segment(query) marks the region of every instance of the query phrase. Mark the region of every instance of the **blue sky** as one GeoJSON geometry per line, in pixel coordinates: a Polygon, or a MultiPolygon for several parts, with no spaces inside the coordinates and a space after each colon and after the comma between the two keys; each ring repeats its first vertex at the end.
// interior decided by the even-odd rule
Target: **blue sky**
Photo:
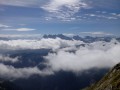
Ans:
{"type": "Polygon", "coordinates": [[[116,35],[120,35],[120,0],[0,0],[0,34],[50,34],[67,33],[82,34],[80,33],[89,34],[104,34],[109,35],[113,34],[116,35]]]}

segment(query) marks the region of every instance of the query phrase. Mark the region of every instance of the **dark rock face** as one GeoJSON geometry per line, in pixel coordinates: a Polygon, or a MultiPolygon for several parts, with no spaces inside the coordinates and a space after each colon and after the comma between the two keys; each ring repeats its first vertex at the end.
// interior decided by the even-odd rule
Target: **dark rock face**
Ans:
{"type": "Polygon", "coordinates": [[[9,81],[0,80],[0,90],[22,90],[22,89],[13,83],[9,81]]]}
{"type": "Polygon", "coordinates": [[[90,87],[82,90],[120,90],[120,63],[116,65],[108,74],[103,77],[103,79],[102,79],[97,83],[96,83],[90,87]]]}

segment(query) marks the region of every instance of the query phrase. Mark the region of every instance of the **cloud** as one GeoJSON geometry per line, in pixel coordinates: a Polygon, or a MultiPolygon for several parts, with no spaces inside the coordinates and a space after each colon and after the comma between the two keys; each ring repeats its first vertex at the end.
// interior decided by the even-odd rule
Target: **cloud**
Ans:
{"type": "Polygon", "coordinates": [[[37,29],[27,28],[20,28],[14,29],[6,28],[8,29],[3,29],[1,30],[8,31],[17,31],[22,32],[29,31],[33,31],[37,29]]]}
{"type": "Polygon", "coordinates": [[[0,24],[0,28],[5,28],[12,27],[7,25],[2,24],[0,24]]]}
{"type": "Polygon", "coordinates": [[[19,28],[15,30],[20,31],[32,31],[37,29],[25,28],[19,28]]]}
{"type": "MultiPolygon", "coordinates": [[[[111,67],[120,62],[120,42],[113,40],[111,42],[99,41],[91,43],[84,43],[80,41],[74,40],[63,40],[59,38],[53,39],[52,39],[48,38],[50,39],[32,40],[10,40],[8,41],[0,40],[0,50],[13,50],[30,49],[34,49],[49,48],[54,50],[52,51],[56,53],[50,53],[46,56],[44,56],[45,62],[39,64],[44,64],[46,67],[42,70],[40,70],[37,66],[33,67],[31,67],[17,68],[11,65],[6,65],[2,63],[0,63],[0,77],[9,79],[28,78],[32,76],[32,75],[36,75],[43,76],[55,74],[55,72],[62,70],[66,71],[70,71],[76,73],[93,68],[106,68],[111,67]],[[78,46],[82,44],[86,44],[84,46],[76,47],[78,44],[78,46]]],[[[17,57],[13,58],[9,57],[9,55],[1,55],[0,58],[2,58],[0,61],[5,62],[9,62],[7,61],[14,62],[18,62],[17,57]]]]}
{"type": "Polygon", "coordinates": [[[76,73],[77,73],[84,70],[88,70],[94,68],[109,68],[120,62],[120,44],[116,45],[113,45],[112,42],[108,44],[104,42],[103,44],[102,41],[100,45],[100,43],[93,43],[88,46],[77,49],[75,53],[62,50],[60,50],[56,53],[51,53],[47,56],[43,57],[46,59],[46,65],[48,65],[54,72],[62,70],[65,71],[70,71],[76,73]],[[106,46],[103,46],[104,45],[106,46]]]}
{"type": "Polygon", "coordinates": [[[42,70],[40,70],[36,67],[30,67],[20,68],[16,68],[10,65],[5,65],[1,63],[0,64],[0,77],[8,79],[13,79],[24,78],[28,78],[33,75],[37,75],[36,74],[41,76],[50,75],[54,72],[52,72],[47,70],[40,71],[42,70]]]}
{"type": "Polygon", "coordinates": [[[120,14],[116,13],[112,13],[104,11],[96,11],[96,13],[92,13],[84,14],[86,16],[91,18],[92,19],[93,18],[97,20],[106,20],[104,19],[109,20],[115,20],[120,19],[120,17],[118,15],[120,14]]]}
{"type": "Polygon", "coordinates": [[[83,34],[94,35],[105,36],[107,36],[105,35],[110,36],[114,34],[103,32],[81,32],[81,34],[83,34]]]}
{"type": "Polygon", "coordinates": [[[109,0],[103,1],[105,0],[98,0],[100,1],[96,0],[83,0],[88,4],[89,4],[94,8],[96,8],[101,9],[99,8],[106,10],[106,9],[111,10],[119,10],[119,6],[120,2],[119,0],[109,0]],[[108,4],[108,2],[109,2],[109,3],[108,4]]]}
{"type": "Polygon", "coordinates": [[[66,19],[71,20],[68,18],[72,16],[76,13],[79,12],[80,9],[84,8],[88,8],[88,5],[82,1],[80,0],[49,0],[51,1],[41,7],[42,8],[47,11],[53,14],[53,15],[50,16],[57,17],[59,19],[68,20],[66,19]]]}
{"type": "Polygon", "coordinates": [[[53,39],[49,39],[51,38],[47,39],[35,40],[20,40],[22,39],[15,40],[3,41],[5,40],[0,40],[0,50],[12,50],[27,49],[41,49],[42,48],[53,49],[53,50],[65,47],[68,47],[78,45],[84,42],[80,41],[74,40],[63,40],[59,38],[53,39]]]}
{"type": "Polygon", "coordinates": [[[40,0],[1,0],[0,3],[2,5],[8,5],[15,6],[28,7],[39,7],[39,5],[44,1],[40,0]]]}
{"type": "Polygon", "coordinates": [[[60,10],[60,8],[61,10],[64,5],[65,7],[76,12],[77,11],[81,8],[84,7],[88,6],[87,5],[79,0],[66,0],[68,1],[62,0],[51,0],[48,4],[43,6],[43,10],[44,9],[50,12],[55,12],[60,10]]]}
{"type": "Polygon", "coordinates": [[[19,57],[17,57],[13,58],[8,55],[4,55],[0,54],[0,61],[3,62],[9,62],[14,63],[19,62],[19,57]]]}
{"type": "MultiPolygon", "coordinates": [[[[76,35],[74,34],[68,33],[64,33],[63,35],[68,37],[72,37],[76,35]]],[[[74,29],[73,27],[72,29],[74,29]]]]}
{"type": "Polygon", "coordinates": [[[26,38],[30,39],[33,38],[31,39],[38,38],[40,39],[42,36],[41,34],[0,34],[0,37],[9,38],[11,39],[12,37],[12,39],[17,38],[17,39],[20,38],[24,38],[22,39],[26,38]]]}

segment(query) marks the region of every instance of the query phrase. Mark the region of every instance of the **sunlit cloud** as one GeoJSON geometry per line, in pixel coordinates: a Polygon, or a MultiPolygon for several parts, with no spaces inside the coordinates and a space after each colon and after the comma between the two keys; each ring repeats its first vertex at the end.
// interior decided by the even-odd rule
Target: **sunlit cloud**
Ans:
{"type": "Polygon", "coordinates": [[[57,17],[55,18],[62,19],[64,21],[69,21],[73,20],[72,16],[76,13],[77,13],[83,8],[89,8],[89,6],[87,4],[80,0],[66,0],[68,1],[60,0],[51,0],[51,1],[47,3],[47,4],[42,6],[43,9],[51,13],[52,14],[54,14],[50,16],[55,17],[57,17]]]}
{"type": "Polygon", "coordinates": [[[75,53],[73,52],[67,52],[63,50],[61,50],[56,53],[49,53],[49,55],[44,57],[46,60],[46,65],[48,65],[52,70],[56,72],[57,71],[63,70],[64,71],[70,71],[76,73],[77,73],[84,70],[88,70],[92,68],[108,68],[112,67],[116,64],[120,62],[120,43],[117,45],[116,45],[111,42],[112,43],[107,43],[103,42],[99,43],[95,42],[97,43],[94,43],[89,46],[87,46],[77,49],[75,53]],[[104,45],[106,46],[103,46],[104,45]]]}
{"type": "Polygon", "coordinates": [[[0,50],[14,50],[29,49],[43,49],[41,48],[51,49],[55,50],[60,48],[72,46],[78,45],[83,43],[83,41],[71,40],[63,40],[59,38],[54,39],[48,38],[50,39],[44,39],[44,38],[40,40],[20,40],[22,39],[15,40],[3,41],[5,40],[0,40],[0,50]]]}
{"type": "Polygon", "coordinates": [[[8,28],[6,29],[1,29],[4,31],[17,31],[22,32],[29,31],[33,31],[37,29],[27,28],[20,28],[14,29],[8,28]]]}
{"type": "Polygon", "coordinates": [[[115,35],[111,33],[101,32],[81,32],[80,34],[92,35],[101,36],[110,36],[115,35]]]}
{"type": "MultiPolygon", "coordinates": [[[[2,62],[0,65],[0,76],[4,78],[13,79],[24,78],[28,78],[32,76],[33,75],[37,75],[41,76],[52,75],[56,73],[54,72],[58,72],[62,70],[65,71],[69,71],[75,73],[79,73],[84,70],[88,70],[94,68],[110,68],[119,62],[120,62],[119,57],[120,59],[120,42],[113,38],[110,42],[102,41],[98,41],[90,43],[85,43],[81,41],[77,40],[66,40],[58,38],[54,39],[49,38],[47,39],[42,38],[44,39],[32,40],[20,40],[22,39],[14,40],[7,40],[9,41],[0,40],[0,51],[4,50],[24,50],[28,49],[32,50],[37,49],[49,49],[53,50],[46,56],[43,56],[44,60],[44,62],[40,64],[42,64],[46,66],[45,68],[41,70],[37,67],[39,64],[35,66],[33,67],[31,67],[17,68],[11,65],[7,65],[3,64],[4,62],[19,63],[19,57],[15,57],[13,58],[8,55],[0,55],[0,61],[2,62]]],[[[70,37],[74,36],[70,34],[65,34],[68,35],[70,37]]],[[[101,32],[94,32],[95,34],[99,34],[101,32]]]]}
{"type": "Polygon", "coordinates": [[[0,28],[5,28],[12,27],[4,24],[0,24],[0,28]]]}

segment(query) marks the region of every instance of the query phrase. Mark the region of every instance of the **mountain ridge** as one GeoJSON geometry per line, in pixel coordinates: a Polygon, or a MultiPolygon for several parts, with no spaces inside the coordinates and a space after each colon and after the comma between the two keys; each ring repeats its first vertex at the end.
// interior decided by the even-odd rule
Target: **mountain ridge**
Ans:
{"type": "Polygon", "coordinates": [[[120,90],[120,63],[118,64],[111,69],[100,81],[92,85],[91,86],[84,89],[82,90],[120,90]]]}
{"type": "Polygon", "coordinates": [[[42,39],[43,38],[48,39],[49,38],[54,39],[58,38],[66,40],[78,40],[82,41],[86,43],[91,43],[97,41],[104,41],[109,42],[113,39],[117,39],[115,40],[120,41],[120,38],[116,37],[108,36],[99,37],[95,36],[97,37],[89,36],[82,37],[78,35],[69,36],[62,34],[58,34],[52,35],[50,34],[46,35],[47,34],[43,35],[42,39]]]}

